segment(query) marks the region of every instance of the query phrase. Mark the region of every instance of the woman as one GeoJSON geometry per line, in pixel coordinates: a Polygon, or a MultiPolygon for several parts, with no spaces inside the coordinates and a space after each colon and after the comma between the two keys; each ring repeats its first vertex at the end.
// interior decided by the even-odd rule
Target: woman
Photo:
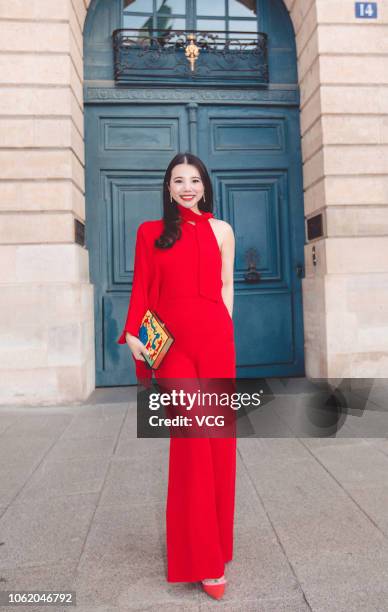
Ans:
{"type": "MultiPolygon", "coordinates": [[[[233,302],[234,234],[229,223],[214,218],[212,185],[206,168],[199,158],[189,153],[177,154],[169,164],[164,178],[163,219],[143,222],[138,228],[135,253],[134,282],[125,326],[118,342],[128,344],[135,362],[137,379],[142,380],[153,376],[143,357],[147,349],[137,336],[141,320],[147,308],[155,310],[173,336],[174,342],[155,373],[156,378],[212,379],[217,378],[235,379],[235,348],[232,316],[233,302]]],[[[201,582],[206,593],[218,599],[223,596],[226,584],[224,564],[232,559],[236,460],[236,438],[188,438],[170,437],[169,479],[166,512],[166,525],[168,566],[167,581],[172,582],[201,582]]]]}

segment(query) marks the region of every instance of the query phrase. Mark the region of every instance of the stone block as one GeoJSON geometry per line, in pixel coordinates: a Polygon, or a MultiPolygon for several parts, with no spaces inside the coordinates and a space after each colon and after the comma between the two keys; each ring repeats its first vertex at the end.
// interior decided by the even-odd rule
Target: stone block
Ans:
{"type": "Polygon", "coordinates": [[[65,115],[72,116],[72,99],[74,96],[71,91],[70,86],[56,87],[46,87],[42,85],[39,87],[31,87],[27,86],[21,87],[6,86],[2,87],[0,102],[0,114],[3,116],[11,115],[13,117],[18,115],[22,116],[26,115],[30,116],[65,115]]]}
{"type": "Polygon", "coordinates": [[[304,194],[304,210],[306,216],[318,211],[323,208],[326,204],[326,189],[325,191],[326,179],[322,178],[315,183],[306,188],[304,194]]]}
{"type": "Polygon", "coordinates": [[[327,354],[336,353],[336,354],[343,353],[349,356],[358,350],[357,341],[357,335],[358,327],[357,314],[346,311],[339,312],[338,310],[334,312],[326,311],[327,354]]]}
{"type": "Polygon", "coordinates": [[[81,366],[85,359],[92,356],[91,346],[87,346],[87,354],[85,354],[85,348],[86,344],[84,336],[88,335],[90,340],[90,326],[83,322],[76,322],[64,324],[58,319],[56,326],[52,326],[47,329],[47,363],[49,367],[56,367],[60,366],[73,367],[77,365],[81,366]]]}
{"type": "Polygon", "coordinates": [[[37,21],[0,21],[0,32],[1,48],[2,52],[31,52],[48,53],[52,52],[59,53],[69,53],[70,49],[70,39],[69,41],[70,28],[68,23],[49,22],[45,21],[40,23],[37,21]]]}
{"type": "Polygon", "coordinates": [[[60,2],[54,2],[51,0],[31,0],[27,3],[23,0],[12,0],[12,3],[7,0],[0,0],[0,18],[12,19],[50,20],[66,20],[69,16],[69,11],[71,4],[71,0],[63,0],[60,2]]]}
{"type": "MultiPolygon", "coordinates": [[[[299,58],[317,26],[317,22],[315,6],[315,2],[309,3],[309,10],[305,14],[296,35],[296,39],[297,57],[299,58]]],[[[294,21],[295,17],[291,11],[291,17],[294,21]]]]}
{"type": "Polygon", "coordinates": [[[315,29],[308,40],[298,56],[298,72],[299,82],[303,81],[306,74],[311,68],[313,64],[317,61],[318,55],[318,39],[317,30],[315,29]]]}
{"type": "Polygon", "coordinates": [[[319,89],[307,100],[305,104],[301,105],[300,109],[300,114],[301,136],[318,120],[322,113],[321,108],[321,89],[319,89]]]}
{"type": "Polygon", "coordinates": [[[80,105],[79,101],[74,93],[72,89],[70,89],[71,92],[70,99],[71,117],[80,134],[84,137],[84,118],[83,105],[80,105]]]}
{"type": "Polygon", "coordinates": [[[73,62],[71,62],[70,69],[70,84],[79,105],[82,110],[83,108],[83,70],[80,72],[78,72],[73,62]]]}
{"type": "Polygon", "coordinates": [[[388,236],[342,238],[344,237],[330,238],[326,239],[327,273],[366,273],[373,274],[381,272],[384,273],[388,272],[388,236]]]}
{"type": "Polygon", "coordinates": [[[379,119],[380,143],[388,144],[388,117],[386,114],[385,116],[380,116],[379,119]]]}
{"type": "Polygon", "coordinates": [[[359,206],[346,206],[336,207],[329,206],[326,211],[327,229],[327,235],[331,237],[338,236],[380,236],[384,235],[388,236],[388,207],[359,206]]]}
{"type": "Polygon", "coordinates": [[[303,28],[305,20],[310,11],[315,11],[315,5],[314,7],[315,0],[296,0],[292,4],[288,2],[289,9],[294,27],[294,31],[298,36],[299,30],[303,28]]]}
{"type": "Polygon", "coordinates": [[[70,213],[55,213],[51,214],[27,213],[11,213],[2,215],[2,222],[0,226],[0,242],[3,244],[26,244],[31,243],[35,244],[54,243],[71,243],[74,239],[74,216],[70,213]]]}
{"type": "Polygon", "coordinates": [[[81,31],[83,31],[84,24],[86,16],[87,10],[85,6],[84,0],[72,0],[71,4],[71,8],[75,13],[76,18],[79,24],[81,31]]]}
{"type": "Polygon", "coordinates": [[[24,84],[59,85],[68,85],[70,82],[70,57],[68,53],[60,54],[17,54],[5,53],[0,55],[0,84],[15,84],[20,85],[24,84]]]}
{"type": "Polygon", "coordinates": [[[0,138],[3,146],[9,148],[55,147],[70,147],[72,143],[71,140],[71,134],[72,122],[70,117],[62,119],[42,118],[24,118],[0,118],[0,138]]]}
{"type": "Polygon", "coordinates": [[[359,22],[352,25],[342,25],[339,23],[320,24],[318,28],[319,53],[323,54],[327,53],[332,54],[334,49],[337,54],[354,54],[358,53],[365,56],[372,54],[388,54],[388,40],[386,28],[376,25],[373,21],[365,28],[365,21],[359,22]]]}
{"type": "Polygon", "coordinates": [[[59,279],[63,282],[89,282],[89,253],[86,249],[76,244],[64,244],[62,245],[55,244],[51,245],[22,245],[17,248],[17,277],[19,282],[41,282],[58,281],[59,279]]]}
{"type": "MultiPolygon", "coordinates": [[[[381,114],[382,99],[379,88],[360,84],[356,87],[352,86],[337,85],[327,86],[324,82],[320,88],[321,104],[322,114],[334,114],[336,113],[345,115],[358,114],[381,114]]],[[[382,89],[388,89],[383,87],[382,89]]]]}
{"type": "Polygon", "coordinates": [[[350,205],[365,205],[382,204],[386,205],[388,201],[388,176],[380,176],[382,175],[370,176],[366,175],[362,176],[352,175],[348,176],[326,176],[325,181],[326,201],[328,206],[337,204],[341,205],[345,204],[350,205]]]}
{"type": "Polygon", "coordinates": [[[1,332],[6,335],[12,327],[23,329],[39,328],[44,329],[56,327],[60,324],[67,325],[94,321],[94,290],[93,285],[86,283],[78,283],[54,282],[52,283],[32,283],[28,285],[18,284],[3,284],[1,289],[4,297],[2,304],[1,332]]]}
{"type": "Polygon", "coordinates": [[[95,388],[94,361],[86,361],[81,366],[49,368],[33,368],[18,370],[2,370],[1,375],[3,382],[0,391],[0,405],[49,406],[68,404],[78,404],[87,400],[95,388]]]}
{"type": "Polygon", "coordinates": [[[320,55],[320,64],[321,84],[327,84],[329,83],[338,84],[366,85],[371,84],[388,84],[387,60],[385,56],[374,55],[372,62],[369,53],[362,56],[354,55],[320,55]]]}
{"type": "Polygon", "coordinates": [[[74,37],[74,40],[78,47],[82,56],[83,53],[83,23],[82,27],[77,18],[76,12],[73,9],[69,11],[69,20],[70,28],[74,37]]]}
{"type": "Polygon", "coordinates": [[[381,140],[381,124],[382,118],[378,116],[354,115],[345,116],[341,115],[322,115],[322,131],[324,135],[324,144],[342,144],[346,145],[355,144],[380,144],[381,140]]]}
{"type": "Polygon", "coordinates": [[[303,169],[303,179],[304,189],[306,189],[312,184],[316,182],[323,176],[325,172],[324,165],[324,154],[322,149],[315,153],[308,159],[304,162],[303,169]]]}
{"type": "Polygon", "coordinates": [[[324,159],[325,175],[354,175],[373,174],[388,175],[388,156],[387,147],[376,145],[367,146],[363,145],[348,145],[344,146],[336,145],[325,148],[324,159]]]}
{"type": "Polygon", "coordinates": [[[87,250],[79,245],[74,244],[47,244],[15,245],[1,245],[0,250],[0,283],[14,282],[16,284],[25,284],[28,289],[29,283],[89,283],[89,254],[87,250]]]}
{"type": "Polygon", "coordinates": [[[388,366],[388,355],[387,351],[371,352],[354,352],[350,354],[343,354],[329,353],[327,356],[327,376],[337,378],[387,378],[388,366]]]}
{"type": "Polygon", "coordinates": [[[307,159],[317,152],[318,150],[322,148],[323,142],[323,137],[322,118],[314,123],[309,127],[304,134],[301,139],[303,161],[307,159]]]}
{"type": "Polygon", "coordinates": [[[28,181],[0,182],[0,210],[13,212],[20,211],[68,210],[73,212],[80,219],[85,219],[85,201],[83,193],[69,180],[55,181],[43,181],[28,181]]]}
{"type": "Polygon", "coordinates": [[[304,312],[304,333],[305,365],[306,375],[312,377],[324,377],[326,372],[326,338],[325,305],[324,280],[323,276],[309,277],[302,278],[302,285],[304,312]]]}
{"type": "Polygon", "coordinates": [[[320,81],[320,65],[319,56],[317,56],[316,60],[313,62],[300,81],[300,100],[303,105],[313,96],[315,92],[319,91],[320,81]]]}
{"type": "Polygon", "coordinates": [[[0,179],[12,180],[39,179],[72,179],[83,193],[85,188],[84,181],[84,169],[81,163],[70,149],[46,150],[25,150],[21,149],[10,151],[0,150],[0,179]]]}

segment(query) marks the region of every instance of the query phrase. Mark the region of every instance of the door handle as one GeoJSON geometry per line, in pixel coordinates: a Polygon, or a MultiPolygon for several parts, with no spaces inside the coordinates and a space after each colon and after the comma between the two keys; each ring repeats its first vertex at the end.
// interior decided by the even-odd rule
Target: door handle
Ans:
{"type": "Polygon", "coordinates": [[[245,282],[250,283],[258,283],[261,277],[260,273],[256,267],[258,256],[257,250],[253,248],[249,248],[246,252],[245,256],[248,264],[248,269],[246,273],[245,271],[244,278],[245,282]]]}
{"type": "Polygon", "coordinates": [[[299,263],[299,264],[296,265],[296,269],[297,277],[299,278],[303,278],[304,276],[304,265],[299,263]]]}
{"type": "Polygon", "coordinates": [[[249,268],[247,272],[244,274],[244,278],[245,282],[250,283],[256,283],[260,282],[260,274],[256,269],[250,268],[249,268]]]}

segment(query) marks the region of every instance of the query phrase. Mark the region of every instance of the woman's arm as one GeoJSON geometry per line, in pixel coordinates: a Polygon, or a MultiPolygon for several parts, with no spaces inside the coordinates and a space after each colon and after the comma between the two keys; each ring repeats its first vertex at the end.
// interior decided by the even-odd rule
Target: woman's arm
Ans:
{"type": "Polygon", "coordinates": [[[125,337],[127,332],[132,335],[137,336],[140,324],[143,316],[148,305],[148,288],[150,280],[150,263],[143,228],[141,224],[137,231],[135,248],[134,267],[134,271],[132,289],[125,324],[121,335],[117,342],[124,345],[126,341],[125,337]]]}
{"type": "Polygon", "coordinates": [[[229,223],[224,222],[225,226],[225,231],[221,246],[222,266],[222,280],[223,284],[222,289],[222,297],[231,317],[233,313],[234,289],[234,268],[235,246],[235,240],[233,230],[229,223]]]}
{"type": "Polygon", "coordinates": [[[137,231],[135,250],[134,273],[132,289],[124,328],[117,342],[121,344],[127,343],[131,351],[135,365],[137,378],[148,378],[152,377],[152,372],[146,364],[143,354],[148,351],[138,337],[138,332],[142,318],[146,310],[149,306],[149,288],[151,280],[151,265],[150,256],[144,234],[144,224],[141,224],[137,231]]]}

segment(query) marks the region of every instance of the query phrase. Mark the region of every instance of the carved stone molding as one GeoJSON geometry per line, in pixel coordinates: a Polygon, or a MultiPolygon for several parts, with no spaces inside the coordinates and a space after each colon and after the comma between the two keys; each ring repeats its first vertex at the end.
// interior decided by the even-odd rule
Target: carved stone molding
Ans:
{"type": "Polygon", "coordinates": [[[217,103],[239,104],[259,103],[271,105],[275,104],[290,105],[299,105],[299,92],[298,88],[292,89],[265,88],[261,90],[241,89],[181,88],[124,88],[115,86],[109,87],[98,87],[85,83],[84,88],[84,103],[121,103],[126,101],[131,102],[174,103],[178,102],[217,103]]]}

